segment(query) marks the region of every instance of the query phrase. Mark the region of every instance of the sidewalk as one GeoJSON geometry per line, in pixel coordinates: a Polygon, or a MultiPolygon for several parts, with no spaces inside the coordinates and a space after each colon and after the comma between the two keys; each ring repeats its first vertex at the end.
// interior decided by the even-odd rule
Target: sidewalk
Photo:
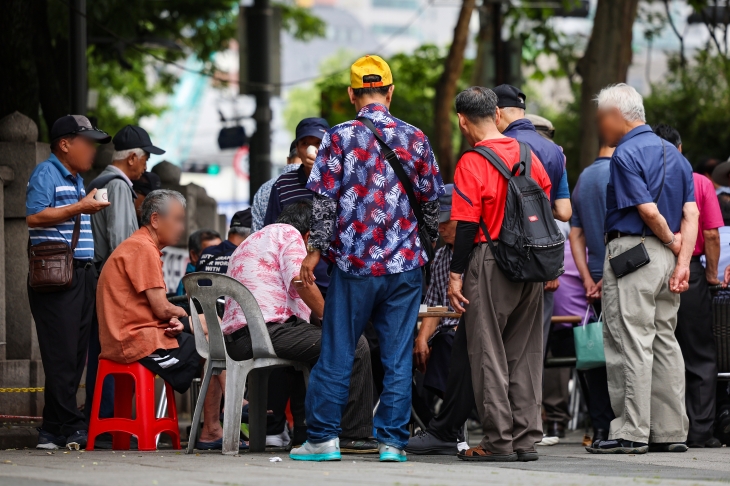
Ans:
{"type": "Polygon", "coordinates": [[[168,450],[151,453],[112,451],[77,452],[22,450],[0,451],[0,483],[20,486],[43,485],[94,485],[115,486],[168,485],[181,486],[206,484],[221,485],[240,485],[263,484],[270,486],[295,484],[360,485],[388,484],[413,485],[519,484],[560,485],[609,485],[624,484],[629,480],[641,484],[696,485],[730,481],[730,452],[729,448],[692,450],[682,454],[649,454],[641,456],[600,456],[587,454],[580,445],[572,443],[539,448],[540,460],[536,462],[503,464],[467,463],[451,456],[410,456],[407,464],[379,463],[376,455],[343,455],[342,462],[312,463],[290,461],[286,453],[244,454],[232,457],[210,452],[188,456],[181,452],[168,450]],[[282,458],[282,462],[269,462],[274,456],[282,458]]]}

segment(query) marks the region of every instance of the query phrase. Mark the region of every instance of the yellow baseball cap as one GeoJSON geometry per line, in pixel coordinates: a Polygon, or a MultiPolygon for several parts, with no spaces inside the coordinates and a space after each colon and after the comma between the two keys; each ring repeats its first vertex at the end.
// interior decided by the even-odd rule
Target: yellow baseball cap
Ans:
{"type": "Polygon", "coordinates": [[[388,86],[393,84],[392,74],[389,66],[382,58],[376,55],[367,55],[357,60],[351,67],[351,88],[355,89],[388,86]],[[377,75],[381,77],[381,81],[364,83],[362,78],[368,75],[377,75]]]}

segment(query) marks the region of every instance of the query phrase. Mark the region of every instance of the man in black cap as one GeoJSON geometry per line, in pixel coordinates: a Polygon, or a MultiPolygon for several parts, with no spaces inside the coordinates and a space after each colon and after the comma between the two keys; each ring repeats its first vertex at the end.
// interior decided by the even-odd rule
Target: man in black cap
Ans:
{"type": "Polygon", "coordinates": [[[31,247],[46,242],[63,242],[73,249],[73,271],[71,287],[53,292],[42,292],[28,285],[28,299],[36,327],[41,357],[45,374],[43,422],[40,428],[37,449],[57,449],[61,447],[86,447],[88,423],[77,407],[76,395],[86,361],[86,355],[94,311],[97,275],[93,264],[94,244],[91,234],[90,216],[109,206],[108,202],[95,200],[96,189],[86,193],[80,173],[89,170],[93,163],[97,143],[109,143],[111,137],[91,124],[86,117],[79,115],[68,115],[58,119],[50,129],[51,154],[48,159],[36,166],[27,185],[26,216],[31,247]]]}
{"type": "MultiPolygon", "coordinates": [[[[278,177],[277,176],[262,184],[252,199],[252,219],[251,232],[253,233],[263,228],[264,224],[264,220],[268,206],[269,201],[272,188],[278,177]]],[[[296,145],[296,140],[291,143],[287,158],[286,165],[280,174],[284,174],[295,171],[301,166],[301,160],[298,155],[296,145]]]]}
{"type": "Polygon", "coordinates": [[[229,229],[227,239],[219,244],[208,247],[201,253],[198,263],[196,267],[196,271],[211,272],[223,274],[227,274],[229,260],[236,248],[250,235],[252,222],[251,207],[244,210],[236,212],[232,218],[229,229]]]}
{"type": "MultiPolygon", "coordinates": [[[[101,174],[90,183],[87,189],[106,190],[107,201],[111,204],[108,209],[92,215],[91,221],[94,243],[94,263],[99,271],[116,247],[139,229],[135,203],[137,195],[133,188],[133,182],[139,179],[145,171],[150,154],[162,155],[165,151],[153,145],[147,132],[139,126],[126,125],[112,139],[114,146],[111,165],[107,166],[101,174]]],[[[98,357],[101,351],[98,333],[98,323],[95,315],[90,335],[86,382],[86,395],[85,412],[87,420],[90,416],[98,366],[98,357]]],[[[105,382],[102,397],[100,417],[113,417],[113,378],[108,378],[105,382]]]]}
{"type": "MultiPolygon", "coordinates": [[[[275,223],[284,207],[302,199],[313,200],[314,193],[305,187],[317,155],[318,149],[322,139],[330,127],[326,120],[322,118],[305,118],[296,126],[296,137],[295,141],[297,153],[302,162],[297,170],[283,174],[278,178],[272,187],[267,210],[264,220],[264,226],[275,223]]],[[[325,298],[330,279],[327,273],[328,264],[322,259],[316,267],[314,273],[316,277],[316,283],[325,298]]]]}

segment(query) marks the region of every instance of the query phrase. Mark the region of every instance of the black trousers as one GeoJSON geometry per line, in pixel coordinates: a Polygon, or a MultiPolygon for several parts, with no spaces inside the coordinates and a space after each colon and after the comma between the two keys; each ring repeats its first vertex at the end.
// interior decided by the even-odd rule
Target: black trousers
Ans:
{"type": "Polygon", "coordinates": [[[698,258],[693,258],[690,264],[689,289],[680,295],[681,300],[675,334],[681,349],[685,365],[686,388],[685,401],[690,425],[687,441],[692,442],[705,442],[713,436],[716,402],[717,360],[712,324],[712,302],[708,284],[705,275],[705,270],[698,258]]]}
{"type": "Polygon", "coordinates": [[[30,307],[36,326],[40,351],[45,374],[45,383],[43,419],[42,428],[51,434],[69,436],[79,430],[87,430],[87,424],[83,413],[78,409],[76,396],[86,361],[90,330],[95,307],[95,299],[97,280],[96,271],[92,264],[85,267],[78,266],[74,269],[73,284],[71,288],[62,292],[46,293],[38,293],[29,287],[28,292],[30,307]]]}
{"type": "Polygon", "coordinates": [[[448,377],[442,405],[438,415],[429,422],[427,431],[443,441],[457,442],[458,432],[475,408],[475,401],[471,376],[471,370],[467,348],[465,317],[461,317],[453,339],[448,377]]]}
{"type": "MultiPolygon", "coordinates": [[[[606,366],[602,366],[594,369],[583,371],[586,380],[589,388],[588,392],[590,400],[588,404],[589,413],[594,431],[601,429],[605,431],[609,430],[611,422],[615,417],[611,404],[608,389],[606,366]]],[[[594,309],[597,314],[601,314],[602,310],[602,304],[600,300],[596,300],[593,305],[594,309]]]]}

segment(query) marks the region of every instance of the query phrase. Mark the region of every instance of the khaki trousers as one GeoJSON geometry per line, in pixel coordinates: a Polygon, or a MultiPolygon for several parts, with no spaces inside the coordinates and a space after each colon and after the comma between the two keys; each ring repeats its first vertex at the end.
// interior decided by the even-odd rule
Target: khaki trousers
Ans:
{"type": "Polygon", "coordinates": [[[542,383],[543,349],[542,283],[517,283],[509,281],[498,267],[487,244],[482,244],[474,249],[464,280],[464,295],[470,303],[466,308],[465,321],[468,350],[476,405],[483,426],[484,436],[481,445],[484,449],[499,454],[510,454],[514,451],[532,449],[543,437],[540,413],[542,383]]]}
{"type": "Polygon", "coordinates": [[[687,439],[688,421],[685,409],[685,374],[683,358],[675,334],[680,296],[669,291],[669,281],[676,264],[675,256],[656,237],[646,237],[645,244],[651,262],[632,273],[617,279],[609,263],[610,256],[619,254],[639,244],[642,239],[637,236],[627,236],[612,240],[607,246],[603,282],[604,339],[609,391],[612,407],[616,417],[611,423],[609,439],[622,439],[645,443],[683,442],[687,439]]]}

